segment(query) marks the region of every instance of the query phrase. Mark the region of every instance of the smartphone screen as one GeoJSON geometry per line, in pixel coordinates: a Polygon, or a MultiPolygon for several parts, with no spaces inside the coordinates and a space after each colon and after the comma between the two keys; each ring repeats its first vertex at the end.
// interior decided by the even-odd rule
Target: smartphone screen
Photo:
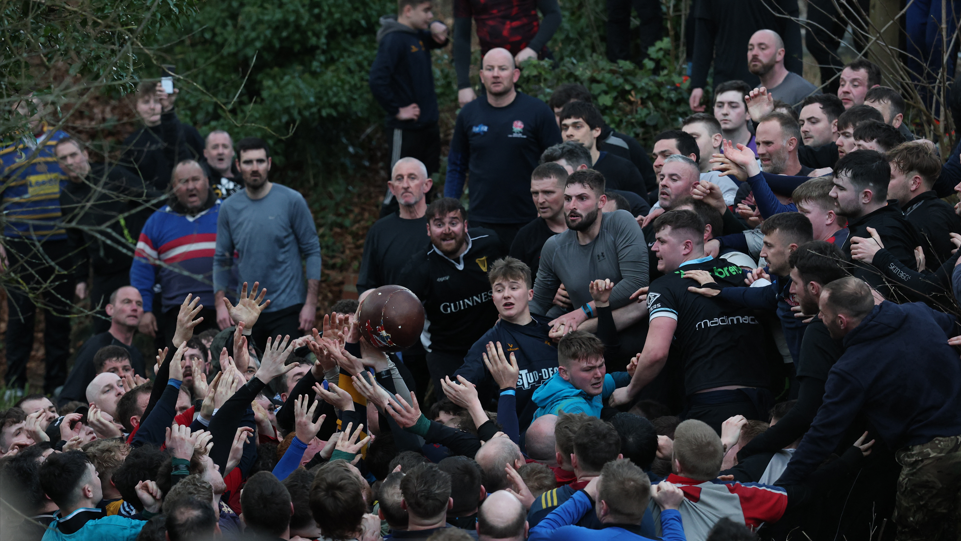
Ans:
{"type": "Polygon", "coordinates": [[[163,89],[165,93],[170,94],[174,92],[173,76],[174,72],[174,66],[170,65],[162,65],[162,71],[161,84],[163,89]]]}

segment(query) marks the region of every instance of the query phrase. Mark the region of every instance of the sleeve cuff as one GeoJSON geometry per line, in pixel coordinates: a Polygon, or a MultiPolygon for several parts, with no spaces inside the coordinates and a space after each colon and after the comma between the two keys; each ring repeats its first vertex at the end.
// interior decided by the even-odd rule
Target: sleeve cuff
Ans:
{"type": "Polygon", "coordinates": [[[330,458],[330,461],[339,460],[337,459],[342,459],[350,463],[356,456],[355,454],[342,451],[338,450],[334,450],[330,458]]]}
{"type": "Polygon", "coordinates": [[[182,382],[181,380],[169,379],[168,380],[168,385],[172,386],[178,389],[178,390],[181,388],[182,382]]]}
{"type": "Polygon", "coordinates": [[[432,422],[422,414],[416,423],[411,427],[408,430],[413,433],[421,436],[425,438],[432,422]]]}

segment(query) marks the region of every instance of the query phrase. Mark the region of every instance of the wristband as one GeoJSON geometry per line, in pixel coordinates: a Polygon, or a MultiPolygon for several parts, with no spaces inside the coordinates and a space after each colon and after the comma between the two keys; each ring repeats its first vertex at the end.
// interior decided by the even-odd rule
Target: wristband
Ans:
{"type": "Polygon", "coordinates": [[[516,389],[514,388],[508,388],[500,391],[500,396],[507,395],[512,395],[516,396],[516,389]]]}
{"type": "Polygon", "coordinates": [[[594,313],[592,308],[590,307],[589,303],[587,303],[581,307],[581,309],[588,318],[589,319],[593,318],[594,317],[594,313]]]}

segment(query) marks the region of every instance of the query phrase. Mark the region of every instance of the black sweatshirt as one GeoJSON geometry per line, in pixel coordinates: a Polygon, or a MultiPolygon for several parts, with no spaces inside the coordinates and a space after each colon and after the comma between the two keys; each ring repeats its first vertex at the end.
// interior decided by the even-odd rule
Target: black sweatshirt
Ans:
{"type": "Polygon", "coordinates": [[[748,70],[746,52],[750,38],[757,30],[770,29],[775,31],[784,39],[786,53],[784,63],[789,72],[803,73],[803,53],[799,21],[799,10],[797,0],[772,0],[765,2],[754,0],[699,0],[696,5],[695,22],[695,39],[690,89],[706,87],[709,68],[714,65],[714,87],[729,80],[743,80],[754,88],[760,80],[748,70]]]}
{"type": "Polygon", "coordinates": [[[596,141],[598,151],[604,151],[631,161],[637,168],[644,180],[645,187],[648,193],[657,189],[657,179],[654,173],[652,164],[649,158],[649,152],[643,148],[637,140],[626,134],[616,131],[609,126],[605,125],[596,141]]]}
{"type": "Polygon", "coordinates": [[[597,161],[593,165],[593,169],[603,174],[607,190],[619,190],[632,192],[643,198],[647,197],[648,191],[640,172],[634,164],[628,160],[602,150],[597,161]]]}
{"type": "Polygon", "coordinates": [[[193,126],[182,124],[173,110],[161,114],[161,122],[158,126],[141,128],[125,139],[123,156],[121,161],[123,165],[141,177],[147,185],[164,192],[169,186],[173,168],[179,162],[186,159],[198,159],[203,156],[204,140],[193,126]]]}

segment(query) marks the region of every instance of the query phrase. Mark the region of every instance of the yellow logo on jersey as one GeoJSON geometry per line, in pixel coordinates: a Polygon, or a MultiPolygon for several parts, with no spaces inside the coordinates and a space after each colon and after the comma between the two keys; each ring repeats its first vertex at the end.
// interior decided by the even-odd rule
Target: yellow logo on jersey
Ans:
{"type": "Polygon", "coordinates": [[[514,344],[508,343],[508,346],[506,350],[508,352],[512,352],[519,351],[519,347],[515,346],[514,344]]]}
{"type": "Polygon", "coordinates": [[[477,264],[478,264],[482,271],[487,272],[488,269],[487,258],[486,256],[482,257],[475,260],[477,264]]]}

